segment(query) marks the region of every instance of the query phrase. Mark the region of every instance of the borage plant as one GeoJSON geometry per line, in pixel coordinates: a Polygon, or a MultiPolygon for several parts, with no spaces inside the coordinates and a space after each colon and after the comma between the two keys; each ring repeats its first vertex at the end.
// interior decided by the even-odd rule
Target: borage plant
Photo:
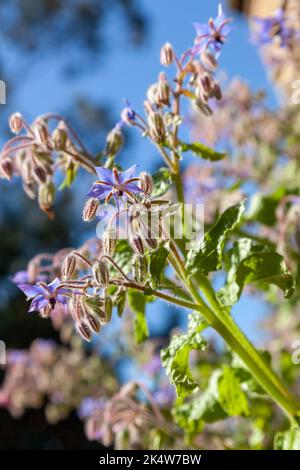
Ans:
{"type": "MultiPolygon", "coordinates": [[[[88,342],[110,321],[114,310],[121,316],[127,303],[135,314],[134,328],[136,343],[144,342],[149,335],[145,314],[147,303],[160,300],[190,311],[187,333],[172,336],[169,346],[161,349],[161,360],[170,381],[175,387],[178,398],[173,404],[171,424],[146,392],[146,401],[151,408],[137,401],[140,384],[132,384],[104,402],[93,401],[89,413],[82,412],[87,419],[88,437],[110,444],[117,441],[126,429],[135,446],[138,439],[137,429],[141,426],[154,427],[169,438],[181,443],[183,429],[188,446],[194,446],[205,425],[234,416],[252,417],[252,430],[267,431],[266,416],[272,416],[273,402],[283,411],[290,423],[290,428],[276,435],[275,448],[299,448],[300,403],[285,386],[282,380],[272,369],[269,353],[257,350],[241,330],[231,314],[232,307],[240,298],[245,287],[251,284],[277,299],[274,288],[281,290],[287,299],[293,296],[296,285],[292,271],[294,266],[284,249],[271,239],[248,229],[248,223],[265,224],[261,212],[256,211],[257,218],[248,212],[243,183],[257,170],[245,161],[230,160],[227,152],[218,152],[198,141],[187,142],[179,136],[183,120],[182,101],[186,99],[193,109],[192,123],[196,134],[198,127],[219,133],[227,126],[237,127],[226,112],[235,105],[235,115],[248,113],[255,120],[262,115],[256,112],[261,99],[232,93],[231,99],[223,99],[220,85],[216,79],[218,59],[230,29],[230,20],[226,18],[220,5],[217,18],[205,24],[196,24],[196,37],[193,45],[179,57],[168,42],[161,48],[160,63],[175,73],[160,73],[157,82],[149,87],[142,114],[127,103],[121,114],[121,119],[107,137],[105,157],[92,158],[72,128],[61,116],[50,114],[39,118],[30,126],[18,112],[10,118],[10,127],[17,135],[4,146],[1,156],[1,173],[7,178],[20,173],[27,193],[31,198],[38,194],[40,208],[52,217],[56,181],[52,176],[60,169],[66,176],[62,187],[71,185],[80,167],[96,175],[83,210],[83,218],[86,223],[98,218],[105,228],[99,240],[90,240],[77,250],[63,250],[55,255],[39,255],[29,263],[27,271],[17,274],[14,280],[31,301],[30,311],[38,311],[42,317],[72,317],[76,331],[88,342]],[[132,127],[154,145],[164,162],[164,166],[155,174],[139,173],[136,166],[122,171],[115,158],[123,145],[123,126],[132,127]],[[208,365],[208,378],[195,377],[190,366],[190,353],[195,350],[211,355],[210,346],[202,334],[209,328],[213,328],[229,347],[227,353],[214,353],[222,364],[208,365]],[[208,161],[206,166],[201,166],[201,178],[193,175],[196,188],[192,188],[187,176],[183,181],[182,162],[188,152],[208,161]],[[192,200],[194,190],[207,198],[205,234],[199,238],[201,222],[193,210],[188,212],[185,205],[192,200]],[[220,182],[216,182],[218,174],[234,176],[239,181],[231,186],[223,184],[223,203],[212,200],[211,193],[219,194],[220,182]],[[214,287],[215,274],[219,272],[226,273],[226,282],[218,291],[214,287]],[[255,406],[264,410],[261,415],[253,410],[255,406]],[[243,97],[248,99],[247,106],[242,106],[243,97]],[[56,127],[51,129],[51,120],[57,121],[56,127]],[[191,241],[194,226],[198,231],[191,241]],[[274,251],[277,245],[282,253],[274,251]]],[[[298,38],[291,26],[274,31],[274,24],[282,24],[282,11],[264,23],[258,22],[263,45],[275,41],[279,48],[288,48],[298,38]]],[[[286,199],[286,193],[277,197],[291,206],[297,199],[286,199]]],[[[235,145],[242,147],[243,139],[239,135],[235,145]]],[[[247,114],[245,121],[249,126],[250,118],[247,114]]],[[[282,218],[286,220],[282,205],[282,218]]]]}

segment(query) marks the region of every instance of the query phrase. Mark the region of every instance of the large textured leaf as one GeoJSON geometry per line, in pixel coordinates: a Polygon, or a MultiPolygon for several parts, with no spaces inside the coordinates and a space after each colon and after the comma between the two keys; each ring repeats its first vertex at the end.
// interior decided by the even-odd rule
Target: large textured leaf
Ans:
{"type": "Polygon", "coordinates": [[[189,143],[180,142],[180,150],[183,152],[191,151],[193,153],[197,156],[212,161],[218,161],[223,159],[226,157],[226,153],[221,153],[214,150],[199,142],[189,143]]]}
{"type": "Polygon", "coordinates": [[[236,226],[240,221],[245,208],[244,202],[240,202],[240,203],[227,209],[219,218],[215,225],[206,233],[203,240],[198,248],[190,251],[188,255],[186,267],[190,275],[203,274],[207,275],[210,272],[220,269],[225,241],[228,235],[236,226]]]}
{"type": "Polygon", "coordinates": [[[149,337],[149,332],[146,318],[145,314],[146,300],[146,296],[141,293],[133,289],[128,291],[128,302],[130,307],[135,314],[134,323],[134,335],[136,343],[139,344],[145,340],[149,337]]]}
{"type": "Polygon", "coordinates": [[[249,412],[247,397],[241,387],[240,381],[238,379],[234,370],[227,365],[223,367],[223,372],[218,381],[219,402],[225,412],[230,416],[238,416],[243,415],[247,416],[249,412]]]}
{"type": "Polygon", "coordinates": [[[182,335],[174,336],[171,341],[170,345],[165,349],[161,351],[162,362],[170,379],[171,383],[175,385],[177,394],[180,397],[184,397],[196,390],[198,386],[192,375],[189,365],[189,357],[190,351],[194,349],[202,351],[206,348],[206,342],[200,334],[207,325],[198,313],[193,313],[189,319],[189,326],[188,333],[182,335]]]}
{"type": "Polygon", "coordinates": [[[300,450],[300,428],[292,428],[287,431],[278,433],[277,433],[274,440],[274,449],[277,450],[300,450]]]}
{"type": "Polygon", "coordinates": [[[233,305],[239,298],[245,285],[250,283],[273,284],[279,287],[284,293],[285,297],[291,297],[294,291],[295,282],[293,277],[285,265],[284,258],[274,251],[268,251],[267,247],[254,243],[248,239],[241,239],[234,244],[229,254],[230,266],[226,285],[219,293],[219,298],[225,306],[233,305]]]}

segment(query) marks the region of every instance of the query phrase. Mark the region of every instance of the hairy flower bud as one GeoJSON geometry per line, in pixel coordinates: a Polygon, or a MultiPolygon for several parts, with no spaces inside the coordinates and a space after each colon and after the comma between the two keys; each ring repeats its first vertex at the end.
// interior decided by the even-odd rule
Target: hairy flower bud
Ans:
{"type": "Polygon", "coordinates": [[[174,62],[175,58],[175,54],[173,48],[171,44],[167,42],[162,47],[160,53],[160,61],[163,66],[169,66],[174,62]]]}
{"type": "Polygon", "coordinates": [[[76,256],[73,254],[71,253],[67,256],[66,256],[63,262],[61,270],[62,276],[66,279],[67,279],[71,278],[75,271],[76,267],[76,256]]]}
{"type": "Polygon", "coordinates": [[[143,256],[144,254],[144,246],[141,238],[139,235],[129,234],[129,242],[132,248],[137,255],[143,256]]]}
{"type": "Polygon", "coordinates": [[[221,100],[222,98],[222,91],[220,86],[218,82],[214,81],[213,86],[213,93],[214,95],[217,100],[221,100]]]}
{"type": "Polygon", "coordinates": [[[102,240],[103,242],[103,250],[104,254],[111,256],[113,255],[116,247],[116,242],[117,242],[116,238],[112,232],[109,228],[104,232],[102,240]]]}
{"type": "Polygon", "coordinates": [[[165,139],[165,128],[164,124],[163,119],[160,113],[156,112],[153,112],[149,114],[148,118],[148,122],[150,134],[154,141],[158,143],[162,143],[165,139]]]}
{"type": "Polygon", "coordinates": [[[103,261],[101,260],[94,263],[93,268],[93,274],[95,279],[98,284],[98,285],[105,286],[109,285],[109,272],[107,266],[107,264],[103,261]]]}
{"type": "Polygon", "coordinates": [[[51,182],[49,182],[45,184],[42,184],[39,186],[38,197],[39,204],[42,209],[46,211],[52,208],[54,200],[55,194],[55,185],[51,182]]]}
{"type": "Polygon", "coordinates": [[[147,98],[151,104],[157,104],[157,83],[154,83],[148,88],[147,93],[147,98]]]}
{"type": "Polygon", "coordinates": [[[46,182],[47,178],[47,175],[45,170],[42,166],[36,165],[33,169],[33,175],[37,182],[42,184],[46,182]]]}
{"type": "Polygon", "coordinates": [[[88,199],[84,207],[82,217],[85,222],[89,222],[93,220],[95,218],[99,205],[100,204],[98,199],[94,198],[89,198],[91,199],[88,199]]]}
{"type": "Polygon", "coordinates": [[[83,304],[85,305],[88,310],[90,314],[95,315],[95,316],[101,318],[104,314],[105,316],[104,309],[104,299],[97,295],[95,296],[84,296],[82,300],[83,300],[83,304]]]}
{"type": "Polygon", "coordinates": [[[153,189],[153,181],[151,175],[145,172],[140,175],[140,182],[141,188],[145,194],[149,195],[152,193],[153,189]]]}
{"type": "Polygon", "coordinates": [[[201,53],[201,61],[205,69],[206,69],[211,72],[215,71],[218,65],[216,58],[210,53],[206,50],[201,53]]]}
{"type": "Polygon", "coordinates": [[[85,320],[88,325],[94,333],[99,333],[101,329],[101,324],[94,316],[87,314],[86,318],[85,320]]]}
{"type": "Polygon", "coordinates": [[[4,177],[9,180],[11,180],[13,175],[13,166],[12,161],[8,158],[4,158],[6,159],[1,160],[1,172],[3,176],[4,177]]]}
{"type": "Polygon", "coordinates": [[[159,78],[157,86],[156,96],[157,102],[159,106],[170,106],[170,87],[168,83],[166,75],[162,72],[159,76],[159,78]]]}
{"type": "Polygon", "coordinates": [[[23,189],[24,191],[30,199],[34,199],[36,198],[36,194],[34,190],[34,185],[30,183],[31,184],[24,183],[23,185],[23,189]]]}
{"type": "Polygon", "coordinates": [[[105,152],[107,156],[115,156],[123,145],[123,134],[120,126],[118,125],[113,129],[111,130],[107,136],[106,143],[106,147],[105,152]]]}
{"type": "Polygon", "coordinates": [[[9,124],[10,128],[13,133],[18,134],[20,133],[23,127],[24,120],[22,115],[18,112],[16,112],[11,115],[9,119],[9,124]]]}
{"type": "Polygon", "coordinates": [[[122,288],[124,287],[119,287],[114,297],[114,301],[117,308],[117,312],[119,317],[121,317],[123,313],[126,301],[126,289],[122,288]]]}
{"type": "Polygon", "coordinates": [[[79,323],[85,319],[87,314],[87,311],[85,305],[83,301],[83,297],[79,295],[74,295],[71,299],[69,303],[70,312],[74,320],[74,321],[79,323]]]}
{"type": "Polygon", "coordinates": [[[104,304],[105,318],[100,319],[101,321],[101,323],[109,323],[111,319],[112,314],[112,310],[113,306],[111,297],[106,296],[104,300],[104,304]]]}
{"type": "Polygon", "coordinates": [[[146,257],[145,256],[141,257],[142,256],[135,255],[132,266],[133,266],[133,275],[136,282],[140,284],[145,284],[147,280],[148,270],[148,261],[146,257]]]}
{"type": "Polygon", "coordinates": [[[88,325],[84,322],[79,322],[81,323],[75,323],[76,328],[77,332],[81,335],[83,339],[89,342],[92,338],[92,334],[90,329],[88,325]]]}
{"type": "Polygon", "coordinates": [[[49,137],[48,128],[47,124],[43,121],[41,120],[36,123],[36,134],[41,143],[42,143],[47,146],[48,144],[49,137]]]}
{"type": "Polygon", "coordinates": [[[60,151],[64,150],[66,146],[66,143],[68,138],[68,134],[65,128],[58,127],[53,131],[52,135],[52,139],[54,147],[55,150],[60,151]]]}

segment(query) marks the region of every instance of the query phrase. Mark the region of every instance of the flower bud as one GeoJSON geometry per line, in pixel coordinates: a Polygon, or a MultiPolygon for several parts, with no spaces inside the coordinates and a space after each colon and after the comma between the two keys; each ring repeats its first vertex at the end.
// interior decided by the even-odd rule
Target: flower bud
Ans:
{"type": "Polygon", "coordinates": [[[36,132],[38,139],[39,137],[40,142],[47,146],[48,144],[49,135],[48,132],[48,128],[47,124],[43,121],[38,121],[36,124],[36,132]]]}
{"type": "Polygon", "coordinates": [[[115,156],[123,145],[123,134],[120,126],[118,125],[113,129],[111,130],[107,136],[106,144],[106,148],[105,152],[108,157],[111,156],[115,156]]]}
{"type": "Polygon", "coordinates": [[[213,113],[212,109],[205,103],[202,100],[198,99],[195,102],[195,106],[206,116],[208,117],[212,115],[213,113]]]}
{"type": "Polygon", "coordinates": [[[129,242],[132,248],[137,255],[142,256],[144,255],[144,248],[143,243],[141,237],[137,235],[129,234],[129,242]]]}
{"type": "Polygon", "coordinates": [[[121,113],[121,118],[122,122],[128,125],[133,125],[135,121],[136,116],[136,112],[129,106],[128,106],[124,108],[121,113]]]}
{"type": "Polygon", "coordinates": [[[34,190],[34,186],[31,184],[24,183],[23,185],[23,189],[24,191],[30,199],[35,199],[36,197],[36,195],[34,190]]]}
{"type": "Polygon", "coordinates": [[[170,87],[168,83],[167,79],[164,73],[160,73],[159,80],[157,86],[156,98],[159,106],[170,106],[170,87]]]}
{"type": "Polygon", "coordinates": [[[1,172],[4,177],[9,180],[11,180],[13,175],[13,166],[12,161],[8,158],[4,158],[6,159],[1,160],[1,172]]]}
{"type": "Polygon", "coordinates": [[[149,114],[148,118],[148,122],[150,134],[154,141],[158,143],[162,143],[165,139],[165,128],[164,124],[163,119],[160,113],[156,112],[153,112],[149,114]]]}
{"type": "Polygon", "coordinates": [[[201,61],[205,69],[206,69],[211,72],[215,71],[218,65],[216,58],[210,53],[207,50],[201,53],[201,61]]]}
{"type": "Polygon", "coordinates": [[[213,86],[213,93],[217,100],[221,100],[222,98],[222,91],[220,86],[218,82],[214,81],[213,86]]]}
{"type": "Polygon", "coordinates": [[[62,276],[66,279],[67,279],[71,278],[75,271],[76,267],[76,256],[73,254],[71,253],[67,256],[66,256],[63,262],[61,270],[62,274],[62,276]]]}
{"type": "Polygon", "coordinates": [[[86,307],[91,315],[93,315],[100,318],[101,319],[104,315],[105,317],[104,306],[104,299],[99,296],[84,296],[83,299],[83,303],[86,307]]]}
{"type": "Polygon", "coordinates": [[[135,255],[132,266],[133,266],[133,275],[136,282],[140,284],[145,284],[147,280],[148,272],[148,261],[146,257],[145,256],[141,257],[142,256],[135,255]]]}
{"type": "Polygon", "coordinates": [[[93,264],[93,274],[95,279],[98,284],[99,285],[104,286],[108,286],[109,284],[109,272],[107,266],[107,264],[103,261],[101,260],[93,264]]]}
{"type": "Polygon", "coordinates": [[[147,93],[147,98],[151,104],[157,104],[157,83],[154,83],[148,88],[147,93]]]}
{"type": "Polygon", "coordinates": [[[33,169],[33,175],[37,182],[42,184],[46,182],[47,178],[47,175],[45,169],[41,166],[36,165],[33,169]]]}
{"type": "Polygon", "coordinates": [[[173,48],[171,44],[167,42],[162,47],[160,53],[160,61],[162,65],[167,67],[173,63],[175,59],[175,56],[173,48]]]}
{"type": "Polygon", "coordinates": [[[104,232],[102,240],[103,242],[103,250],[104,254],[111,256],[113,255],[116,247],[117,240],[115,236],[114,235],[113,231],[109,229],[109,226],[108,229],[104,232]]]}
{"type": "Polygon", "coordinates": [[[143,239],[144,242],[149,249],[154,250],[157,248],[157,240],[154,238],[153,237],[151,233],[149,235],[144,238],[143,239]]]}
{"type": "Polygon", "coordinates": [[[101,329],[101,324],[94,316],[87,314],[86,318],[85,320],[88,325],[94,333],[99,333],[101,329]]]}
{"type": "Polygon", "coordinates": [[[68,138],[68,134],[65,128],[58,127],[53,131],[52,135],[52,139],[54,147],[55,150],[60,151],[64,150],[66,146],[66,143],[68,138]]]}
{"type": "Polygon", "coordinates": [[[112,314],[112,310],[113,306],[111,297],[107,297],[109,296],[105,297],[104,304],[105,318],[100,319],[101,321],[101,323],[109,323],[111,319],[112,314]]]}
{"type": "Polygon", "coordinates": [[[98,199],[94,198],[89,198],[91,199],[88,199],[84,207],[83,212],[83,216],[82,214],[83,221],[88,222],[92,221],[95,218],[99,205],[100,204],[98,199]]]}
{"type": "Polygon", "coordinates": [[[42,209],[42,210],[46,211],[52,208],[54,200],[55,194],[55,185],[51,182],[46,183],[48,184],[42,184],[39,186],[38,193],[38,198],[39,204],[42,209]]]}
{"type": "Polygon", "coordinates": [[[121,317],[122,316],[126,301],[126,291],[124,288],[120,287],[119,287],[115,295],[115,304],[117,307],[117,312],[119,317],[121,317]]]}
{"type": "Polygon", "coordinates": [[[140,175],[140,182],[141,188],[145,194],[149,195],[152,193],[153,189],[153,181],[151,175],[145,172],[140,175]]]}
{"type": "Polygon", "coordinates": [[[23,127],[24,120],[22,115],[18,112],[16,112],[11,115],[9,119],[9,124],[10,128],[13,133],[18,134],[20,133],[23,127]]]}
{"type": "Polygon", "coordinates": [[[83,339],[89,342],[92,338],[92,334],[89,327],[86,323],[82,322],[75,324],[77,332],[80,334],[83,339]]]}
{"type": "Polygon", "coordinates": [[[78,295],[74,295],[69,302],[69,304],[70,312],[74,320],[74,321],[79,323],[85,319],[87,312],[86,313],[86,308],[84,304],[82,296],[78,295]]]}

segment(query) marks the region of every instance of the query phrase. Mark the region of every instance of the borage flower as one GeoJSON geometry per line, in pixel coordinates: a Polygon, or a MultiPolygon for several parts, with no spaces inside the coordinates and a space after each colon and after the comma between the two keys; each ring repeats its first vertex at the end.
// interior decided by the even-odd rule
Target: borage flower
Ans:
{"type": "Polygon", "coordinates": [[[40,282],[34,285],[28,284],[19,284],[18,286],[27,296],[27,300],[31,300],[29,312],[38,311],[45,314],[50,314],[52,309],[54,311],[55,306],[59,305],[65,308],[67,304],[67,299],[71,292],[67,289],[61,286],[61,281],[57,278],[48,285],[42,282],[40,282]]]}
{"type": "Polygon", "coordinates": [[[104,200],[107,204],[113,196],[113,198],[118,206],[121,198],[123,201],[129,199],[134,201],[133,194],[142,192],[142,189],[136,184],[140,178],[134,177],[137,165],[135,165],[123,172],[119,172],[116,168],[112,170],[100,167],[95,168],[100,179],[95,182],[87,195],[100,200],[104,200]]]}
{"type": "Polygon", "coordinates": [[[195,40],[195,44],[191,51],[193,55],[201,53],[208,49],[212,49],[215,53],[219,54],[226,39],[230,31],[229,23],[231,22],[231,18],[226,18],[223,12],[222,6],[223,5],[219,4],[218,11],[218,15],[213,21],[212,17],[207,24],[194,23],[197,35],[195,40]]]}
{"type": "Polygon", "coordinates": [[[254,40],[258,45],[263,45],[272,43],[275,37],[279,37],[280,39],[281,46],[286,46],[293,33],[292,29],[287,26],[287,20],[285,14],[284,8],[278,8],[272,16],[264,18],[255,17],[254,20],[259,30],[255,33],[254,40]]]}

